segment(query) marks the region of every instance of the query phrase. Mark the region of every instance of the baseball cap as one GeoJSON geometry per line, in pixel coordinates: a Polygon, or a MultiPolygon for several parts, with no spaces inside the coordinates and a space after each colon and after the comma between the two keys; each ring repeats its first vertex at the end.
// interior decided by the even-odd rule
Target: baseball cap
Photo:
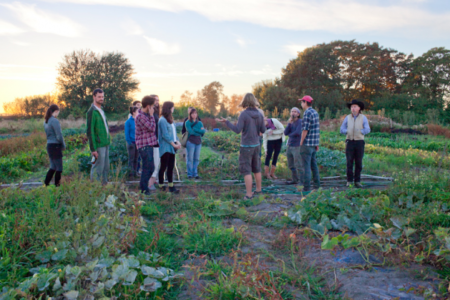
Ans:
{"type": "Polygon", "coordinates": [[[307,95],[305,96],[301,99],[298,100],[301,101],[312,102],[313,100],[313,98],[311,96],[307,95]]]}

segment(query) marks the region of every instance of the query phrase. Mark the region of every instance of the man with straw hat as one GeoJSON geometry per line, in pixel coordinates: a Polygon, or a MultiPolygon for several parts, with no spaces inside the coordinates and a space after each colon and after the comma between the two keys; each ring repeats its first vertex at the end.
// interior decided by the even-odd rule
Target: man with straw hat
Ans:
{"type": "Polygon", "coordinates": [[[364,103],[359,99],[354,99],[346,105],[350,108],[351,112],[344,120],[340,130],[341,134],[346,134],[346,147],[347,169],[347,187],[354,183],[356,187],[361,188],[361,180],[362,162],[364,154],[364,147],[365,145],[364,136],[370,132],[369,124],[366,116],[360,113],[364,108],[364,103]],[[355,165],[355,172],[353,172],[353,165],[355,165]]]}

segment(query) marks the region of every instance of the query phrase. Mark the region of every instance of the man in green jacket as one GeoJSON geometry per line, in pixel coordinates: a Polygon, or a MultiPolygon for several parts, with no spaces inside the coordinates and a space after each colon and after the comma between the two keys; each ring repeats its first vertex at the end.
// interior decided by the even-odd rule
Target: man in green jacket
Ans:
{"type": "Polygon", "coordinates": [[[92,166],[90,175],[91,181],[96,180],[101,180],[102,184],[106,185],[108,181],[108,176],[110,164],[109,161],[109,155],[110,135],[106,117],[102,107],[104,100],[104,93],[102,89],[95,89],[93,93],[93,103],[87,113],[87,137],[88,135],[90,149],[93,157],[92,162],[92,166]]]}

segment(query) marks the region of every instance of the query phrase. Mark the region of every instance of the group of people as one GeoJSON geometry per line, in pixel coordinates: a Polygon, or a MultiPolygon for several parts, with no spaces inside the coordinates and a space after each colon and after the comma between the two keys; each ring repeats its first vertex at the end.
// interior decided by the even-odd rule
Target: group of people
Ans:
{"type": "MultiPolygon", "coordinates": [[[[320,188],[320,179],[316,156],[319,149],[320,133],[319,114],[312,107],[314,101],[311,96],[305,96],[299,100],[304,113],[301,119],[301,109],[294,106],[291,110],[287,128],[276,118],[266,118],[263,111],[259,108],[259,103],[253,94],[247,92],[241,103],[242,111],[235,125],[223,117],[216,120],[225,124],[229,129],[241,135],[239,163],[239,173],[244,176],[246,191],[245,199],[250,199],[254,196],[262,193],[261,146],[265,148],[264,176],[270,179],[277,179],[275,174],[277,162],[286,137],[288,137],[286,152],[288,166],[292,173],[292,178],[286,184],[303,185],[303,194],[308,194],[311,190],[320,188]],[[252,172],[256,182],[256,190],[253,191],[252,172]]],[[[137,177],[140,169],[140,191],[145,195],[150,195],[151,191],[157,189],[156,184],[157,180],[159,189],[173,193],[180,193],[173,183],[173,172],[176,162],[175,154],[182,148],[173,119],[174,103],[169,101],[163,103],[160,113],[159,97],[155,95],[146,96],[140,101],[135,101],[129,111],[129,117],[125,124],[125,135],[129,157],[130,177],[137,177]],[[164,186],[164,177],[167,177],[168,187],[164,186]]],[[[93,103],[87,113],[87,134],[92,157],[91,179],[107,184],[109,171],[109,147],[111,140],[106,116],[102,108],[104,101],[104,91],[96,88],[93,92],[93,103]]],[[[364,136],[370,132],[368,120],[361,112],[365,107],[362,101],[356,99],[347,105],[352,112],[343,121],[340,132],[346,134],[347,186],[354,185],[361,188],[362,161],[364,153],[364,136]]],[[[56,187],[60,184],[61,176],[63,170],[62,155],[65,145],[60,124],[57,119],[59,107],[53,104],[47,109],[44,126],[47,137],[47,149],[50,160],[50,167],[43,184],[49,185],[54,175],[56,187]]],[[[206,131],[195,108],[189,107],[188,116],[183,123],[183,145],[186,149],[187,177],[199,179],[198,168],[203,135],[206,131]]]]}

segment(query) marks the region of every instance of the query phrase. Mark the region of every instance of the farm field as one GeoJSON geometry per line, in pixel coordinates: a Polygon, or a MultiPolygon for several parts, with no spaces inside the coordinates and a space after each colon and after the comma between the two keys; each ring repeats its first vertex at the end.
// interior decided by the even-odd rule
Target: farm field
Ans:
{"type": "Polygon", "coordinates": [[[199,169],[201,180],[186,180],[184,150],[177,153],[180,195],[156,192],[151,200],[144,200],[138,193],[138,183],[126,181],[128,157],[123,133],[114,134],[110,152],[112,167],[110,184],[105,187],[88,181],[90,157],[83,128],[68,128],[63,131],[68,146],[64,160],[63,184],[60,188],[22,185],[21,182],[42,181],[48,164],[43,133],[35,132],[25,136],[12,136],[0,140],[0,183],[5,184],[15,183],[20,185],[0,189],[0,299],[148,299],[445,299],[449,297],[450,268],[450,158],[446,138],[440,136],[381,133],[371,133],[366,140],[363,174],[376,176],[363,178],[364,189],[344,188],[346,167],[344,136],[332,131],[321,131],[321,147],[317,156],[324,188],[301,198],[297,187],[283,186],[282,181],[290,176],[283,148],[276,174],[280,180],[263,182],[264,195],[249,201],[243,201],[244,189],[238,170],[239,135],[227,131],[209,132],[204,137],[199,169]],[[392,179],[387,185],[383,177],[392,179]]]}

